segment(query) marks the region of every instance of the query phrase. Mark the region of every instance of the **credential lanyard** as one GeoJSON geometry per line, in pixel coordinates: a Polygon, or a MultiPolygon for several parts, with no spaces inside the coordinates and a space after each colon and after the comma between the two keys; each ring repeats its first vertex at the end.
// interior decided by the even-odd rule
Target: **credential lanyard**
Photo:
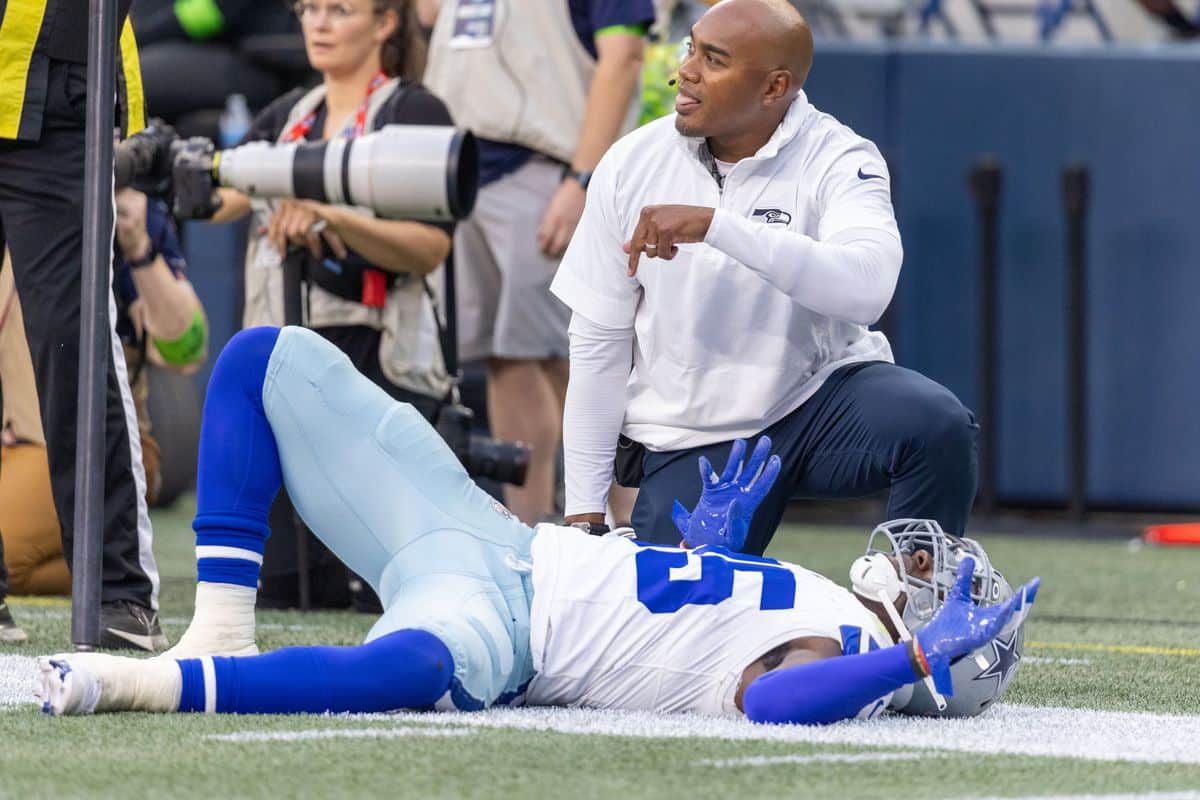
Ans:
{"type": "MultiPolygon", "coordinates": [[[[364,133],[367,113],[371,96],[388,80],[387,75],[381,70],[369,82],[366,94],[355,113],[353,121],[341,131],[342,138],[356,138],[364,133]]],[[[291,127],[282,139],[283,144],[305,139],[311,131],[318,115],[315,109],[291,127]]]]}

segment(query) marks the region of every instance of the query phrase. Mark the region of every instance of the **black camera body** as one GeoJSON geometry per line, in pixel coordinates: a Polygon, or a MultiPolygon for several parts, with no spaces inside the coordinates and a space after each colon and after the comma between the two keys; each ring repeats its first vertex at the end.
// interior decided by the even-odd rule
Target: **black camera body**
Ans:
{"type": "Polygon", "coordinates": [[[484,478],[520,486],[524,484],[530,457],[530,448],[522,443],[503,442],[472,433],[471,428],[474,415],[470,409],[458,403],[447,403],[440,409],[435,425],[436,430],[473,478],[484,478]]]}
{"type": "Polygon", "coordinates": [[[131,186],[148,194],[161,196],[169,191],[174,154],[173,149],[179,137],[172,127],[156,119],[145,129],[115,145],[113,153],[114,180],[117,189],[131,186]]]}
{"type": "Polygon", "coordinates": [[[118,143],[114,149],[114,178],[116,188],[130,187],[168,202],[176,219],[208,219],[216,212],[219,202],[213,170],[216,151],[213,143],[204,137],[180,139],[172,127],[155,119],[149,127],[118,143]]]}

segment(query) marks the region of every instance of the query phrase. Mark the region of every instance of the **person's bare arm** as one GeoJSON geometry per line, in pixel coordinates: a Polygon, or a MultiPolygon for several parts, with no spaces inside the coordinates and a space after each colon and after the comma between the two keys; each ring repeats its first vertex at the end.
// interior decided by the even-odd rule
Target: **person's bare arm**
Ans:
{"type": "Polygon", "coordinates": [[[176,278],[160,254],[152,265],[132,271],[133,280],[144,309],[143,321],[147,332],[153,337],[166,340],[175,340],[184,334],[192,324],[196,313],[202,310],[201,304],[190,282],[176,278]]]}
{"type": "MultiPolygon", "coordinates": [[[[178,280],[161,254],[155,254],[154,260],[148,265],[131,269],[131,275],[144,309],[143,319],[147,331],[151,336],[171,341],[183,335],[194,322],[201,305],[190,283],[178,280]]],[[[148,200],[144,194],[129,188],[118,191],[116,198],[117,213],[115,234],[118,246],[126,259],[132,262],[142,261],[150,255],[154,246],[147,231],[148,200]]]]}
{"type": "Polygon", "coordinates": [[[348,207],[328,205],[310,201],[289,199],[280,202],[264,232],[278,252],[286,252],[289,244],[308,247],[314,257],[319,258],[327,251],[337,258],[345,258],[350,247],[376,267],[392,272],[425,275],[437,268],[447,257],[451,243],[450,236],[440,228],[419,222],[380,219],[362,214],[348,207]]]}
{"type": "Polygon", "coordinates": [[[451,246],[451,237],[442,229],[420,222],[382,219],[361,214],[349,208],[312,203],[318,216],[326,222],[348,247],[356,251],[373,265],[391,272],[421,275],[429,274],[445,261],[451,246]]]}
{"type": "Polygon", "coordinates": [[[226,223],[236,221],[250,213],[251,209],[250,198],[235,189],[227,188],[218,188],[218,193],[221,199],[220,207],[208,221],[212,223],[226,223]]]}
{"type": "MultiPolygon", "coordinates": [[[[635,93],[639,86],[645,46],[644,37],[638,34],[623,32],[601,33],[596,39],[597,65],[589,87],[581,134],[570,166],[579,173],[593,170],[604,154],[617,139],[635,93]]],[[[538,233],[539,246],[546,255],[557,258],[563,254],[582,213],[585,194],[583,187],[575,180],[565,180],[561,185],[548,206],[538,233]]]]}
{"type": "Polygon", "coordinates": [[[432,28],[436,21],[441,3],[441,0],[416,0],[416,15],[421,25],[427,28],[432,28]]]}
{"type": "Polygon", "coordinates": [[[645,40],[642,35],[629,32],[603,32],[596,38],[597,58],[596,68],[590,84],[581,133],[572,164],[579,171],[592,170],[618,137],[634,96],[638,91],[645,50],[645,40]]]}

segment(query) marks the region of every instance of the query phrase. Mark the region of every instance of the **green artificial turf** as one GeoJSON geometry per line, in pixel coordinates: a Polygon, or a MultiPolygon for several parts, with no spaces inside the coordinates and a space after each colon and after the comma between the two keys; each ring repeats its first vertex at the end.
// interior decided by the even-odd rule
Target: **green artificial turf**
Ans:
{"type": "MultiPolygon", "coordinates": [[[[1166,713],[1147,729],[1125,728],[1129,715],[1098,716],[1101,737],[1135,750],[1147,731],[1179,730],[1196,734],[1194,759],[1185,747],[1162,763],[1020,754],[1024,748],[1045,746],[1017,724],[996,734],[994,754],[955,752],[954,729],[936,721],[919,721],[949,736],[944,747],[891,739],[879,745],[719,738],[702,734],[706,720],[687,720],[701,735],[593,733],[584,723],[567,731],[478,726],[466,718],[308,716],[283,718],[124,714],[62,719],[43,718],[32,704],[0,707],[0,797],[251,797],[280,798],[301,796],[581,798],[674,797],[694,798],[791,797],[1009,797],[1184,791],[1200,789],[1200,594],[1200,550],[1131,548],[1124,542],[980,535],[995,563],[1014,584],[1040,574],[1044,586],[1027,630],[1026,661],[1004,701],[1009,704],[1069,709],[1166,713]],[[233,741],[212,736],[304,733],[315,738],[233,741]]],[[[190,614],[194,571],[189,505],[184,501],[175,510],[155,512],[156,549],[161,573],[164,629],[173,640],[181,633],[190,614]]],[[[260,612],[259,643],[264,650],[294,644],[351,644],[362,640],[373,618],[348,612],[260,612]]],[[[778,534],[769,555],[814,568],[844,583],[847,566],[864,546],[867,531],[789,526],[778,534]]],[[[45,654],[68,648],[69,608],[64,600],[10,597],[14,614],[30,634],[30,644],[0,649],[0,656],[45,654]]],[[[518,709],[509,715],[560,713],[518,709]]]]}

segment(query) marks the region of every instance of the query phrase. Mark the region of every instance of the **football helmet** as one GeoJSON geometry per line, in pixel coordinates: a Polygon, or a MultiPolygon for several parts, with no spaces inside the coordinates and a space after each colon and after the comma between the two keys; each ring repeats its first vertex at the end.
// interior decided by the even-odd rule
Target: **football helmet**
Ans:
{"type": "MultiPolygon", "coordinates": [[[[911,633],[916,634],[928,623],[941,606],[947,592],[954,584],[958,566],[966,556],[975,560],[970,597],[981,606],[996,605],[1013,595],[1013,589],[1001,573],[995,569],[983,547],[973,539],[947,534],[934,520],[900,519],[887,522],[875,528],[869,539],[865,558],[881,555],[894,557],[901,589],[908,595],[901,620],[911,633]],[[906,570],[904,557],[922,549],[931,555],[932,571],[929,581],[913,575],[906,570]]],[[[1024,640],[1024,619],[1026,611],[1017,613],[999,636],[950,664],[954,693],[943,700],[932,691],[929,681],[912,684],[896,693],[892,701],[893,710],[912,715],[961,717],[978,715],[999,699],[1010,684],[1020,665],[1024,640]]]]}

